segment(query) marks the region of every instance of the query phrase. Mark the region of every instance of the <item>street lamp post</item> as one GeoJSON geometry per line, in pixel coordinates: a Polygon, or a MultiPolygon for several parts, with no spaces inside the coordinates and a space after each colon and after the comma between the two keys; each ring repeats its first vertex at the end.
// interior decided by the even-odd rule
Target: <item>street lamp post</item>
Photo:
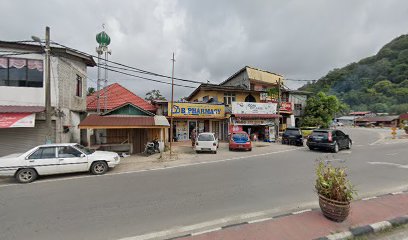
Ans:
{"type": "Polygon", "coordinates": [[[50,70],[50,29],[47,25],[45,35],[45,47],[42,46],[42,44],[41,39],[35,36],[32,36],[32,39],[40,44],[40,46],[44,48],[45,54],[45,87],[45,99],[46,121],[47,132],[46,139],[46,143],[51,143],[52,141],[52,123],[51,118],[52,114],[51,101],[51,91],[50,70]]]}

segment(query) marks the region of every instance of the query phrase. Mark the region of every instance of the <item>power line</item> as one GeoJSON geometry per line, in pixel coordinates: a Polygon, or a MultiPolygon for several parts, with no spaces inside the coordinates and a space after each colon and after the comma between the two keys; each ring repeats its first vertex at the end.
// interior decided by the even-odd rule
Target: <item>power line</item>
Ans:
{"type": "MultiPolygon", "coordinates": [[[[153,79],[140,76],[124,72],[120,71],[105,67],[101,67],[101,68],[106,69],[109,71],[110,71],[118,73],[125,75],[134,77],[150,81],[161,83],[169,85],[171,85],[171,83],[162,81],[160,80],[153,79]]],[[[191,88],[195,89],[196,87],[184,85],[178,84],[173,84],[176,86],[182,87],[191,88]]]]}
{"type": "MultiPolygon", "coordinates": [[[[138,68],[127,65],[117,62],[111,60],[107,60],[107,62],[114,64],[134,70],[138,73],[140,73],[148,75],[152,75],[154,76],[167,78],[171,79],[171,76],[168,76],[161,74],[156,73],[138,68]]],[[[71,48],[56,42],[53,42],[53,44],[55,44],[73,51],[90,56],[96,58],[98,58],[99,57],[85,52],[74,49],[71,48]]],[[[192,80],[180,78],[174,78],[174,80],[183,81],[201,84],[207,82],[204,82],[192,80]]]]}

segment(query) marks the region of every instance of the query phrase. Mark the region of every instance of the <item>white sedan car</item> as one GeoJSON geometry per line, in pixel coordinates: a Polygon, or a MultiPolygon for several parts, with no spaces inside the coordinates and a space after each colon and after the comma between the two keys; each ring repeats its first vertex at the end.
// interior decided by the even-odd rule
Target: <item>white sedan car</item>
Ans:
{"type": "Polygon", "coordinates": [[[196,140],[195,147],[196,152],[208,151],[213,153],[215,154],[217,153],[218,143],[218,139],[216,138],[214,133],[205,132],[199,134],[196,140]]]}
{"type": "Polygon", "coordinates": [[[63,143],[61,144],[50,144],[38,146],[22,154],[14,154],[0,158],[0,176],[13,176],[21,183],[28,183],[33,181],[40,175],[45,175],[76,172],[84,172],[89,171],[93,174],[98,175],[106,173],[109,167],[114,167],[120,163],[120,158],[118,154],[114,152],[100,151],[96,151],[90,150],[76,143],[63,143]]]}

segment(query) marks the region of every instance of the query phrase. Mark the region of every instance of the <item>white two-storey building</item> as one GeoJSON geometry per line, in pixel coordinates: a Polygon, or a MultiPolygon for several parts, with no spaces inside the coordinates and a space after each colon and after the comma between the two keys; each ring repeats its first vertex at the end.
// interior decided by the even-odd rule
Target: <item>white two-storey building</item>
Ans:
{"type": "MultiPolygon", "coordinates": [[[[43,47],[37,44],[0,41],[0,157],[11,153],[22,152],[35,146],[46,142],[47,128],[45,122],[45,89],[44,58],[43,47]]],[[[80,142],[81,134],[78,125],[81,119],[85,117],[86,109],[87,67],[97,66],[92,57],[71,49],[51,46],[50,74],[51,78],[51,105],[53,110],[52,119],[52,142],[58,143],[67,142],[80,142]]]]}

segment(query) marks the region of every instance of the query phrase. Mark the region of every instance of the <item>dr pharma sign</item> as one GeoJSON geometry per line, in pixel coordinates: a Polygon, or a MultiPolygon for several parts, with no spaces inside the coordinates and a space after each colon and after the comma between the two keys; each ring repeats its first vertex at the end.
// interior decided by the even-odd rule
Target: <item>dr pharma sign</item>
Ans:
{"type": "Polygon", "coordinates": [[[35,113],[3,113],[5,114],[0,114],[0,128],[6,128],[25,127],[34,127],[35,123],[35,113]]]}
{"type": "Polygon", "coordinates": [[[275,103],[263,103],[243,102],[232,102],[232,113],[235,114],[276,114],[277,104],[275,103]]]}
{"type": "Polygon", "coordinates": [[[168,106],[169,107],[167,108],[172,109],[174,117],[180,117],[178,118],[186,117],[207,118],[224,118],[225,114],[225,109],[224,105],[199,104],[189,103],[174,103],[174,104],[173,108],[171,108],[171,104],[169,101],[168,106]]]}

